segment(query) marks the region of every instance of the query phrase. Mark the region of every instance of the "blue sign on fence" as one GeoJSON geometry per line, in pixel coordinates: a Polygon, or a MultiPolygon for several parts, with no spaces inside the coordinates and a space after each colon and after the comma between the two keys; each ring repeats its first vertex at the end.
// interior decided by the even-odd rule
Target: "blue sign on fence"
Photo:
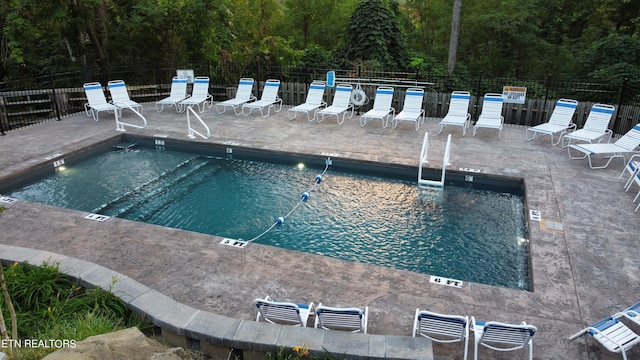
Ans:
{"type": "Polygon", "coordinates": [[[326,78],[327,85],[329,88],[333,88],[335,85],[335,71],[328,71],[327,74],[327,80],[326,78]]]}

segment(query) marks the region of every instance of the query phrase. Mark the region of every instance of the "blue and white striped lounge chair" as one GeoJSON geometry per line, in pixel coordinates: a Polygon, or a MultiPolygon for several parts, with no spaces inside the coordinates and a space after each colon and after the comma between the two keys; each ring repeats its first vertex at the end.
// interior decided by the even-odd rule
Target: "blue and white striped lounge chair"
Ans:
{"type": "Polygon", "coordinates": [[[528,325],[524,322],[518,325],[491,321],[487,322],[476,321],[474,317],[471,317],[471,329],[474,333],[474,359],[478,360],[478,345],[482,345],[490,349],[498,351],[512,351],[527,348],[528,346],[529,360],[533,360],[533,337],[537,330],[536,326],[528,325]]]}
{"type": "Polygon", "coordinates": [[[158,112],[163,111],[165,105],[170,106],[168,107],[175,106],[177,113],[181,110],[178,104],[180,102],[187,98],[188,98],[187,89],[187,79],[181,79],[177,77],[173,77],[171,85],[171,89],[169,97],[159,100],[155,105],[158,112]]]}
{"type": "Polygon", "coordinates": [[[504,101],[502,94],[492,93],[487,93],[484,97],[481,113],[473,128],[473,136],[475,136],[478,128],[498,129],[498,140],[500,137],[504,121],[504,117],[502,115],[502,110],[504,101]]]}
{"type": "Polygon", "coordinates": [[[465,91],[453,91],[452,93],[448,112],[438,125],[438,134],[442,133],[443,129],[448,125],[455,126],[461,126],[463,130],[462,131],[464,137],[466,131],[470,125],[470,121],[469,104],[471,96],[469,92],[465,91]]]}
{"type": "Polygon", "coordinates": [[[526,141],[531,141],[535,139],[536,134],[540,133],[541,135],[550,135],[551,139],[551,145],[554,146],[558,144],[565,133],[571,130],[575,130],[576,126],[572,121],[572,119],[577,107],[578,101],[570,99],[559,99],[556,104],[554,109],[547,123],[544,123],[527,129],[525,133],[526,141]],[[559,133],[558,142],[553,141],[555,133],[559,133]]]}
{"type": "Polygon", "coordinates": [[[142,114],[143,113],[143,109],[142,105],[130,99],[125,82],[122,80],[113,80],[108,82],[108,87],[111,97],[110,103],[116,106],[120,111],[125,108],[130,108],[142,114]]]}
{"type": "Polygon", "coordinates": [[[405,93],[404,103],[402,111],[395,116],[392,121],[393,127],[395,129],[401,121],[411,121],[416,123],[416,131],[418,130],[420,125],[424,122],[425,111],[423,109],[424,90],[420,88],[408,88],[405,93]]]}
{"type": "Polygon", "coordinates": [[[177,104],[181,107],[181,111],[185,111],[187,107],[196,105],[201,113],[204,112],[206,106],[207,107],[211,108],[213,104],[213,97],[209,93],[209,85],[210,81],[209,77],[199,76],[195,77],[191,96],[177,104]]]}
{"type": "Polygon", "coordinates": [[[239,115],[242,111],[242,107],[245,103],[257,100],[253,94],[254,78],[241,78],[234,98],[219,102],[215,104],[217,113],[220,114],[224,113],[226,111],[227,107],[231,107],[236,115],[239,115]],[[240,112],[237,110],[240,109],[240,112]]]}
{"type": "Polygon", "coordinates": [[[599,321],[594,324],[579,331],[571,336],[569,340],[573,340],[584,334],[589,335],[609,351],[615,353],[621,353],[623,358],[627,360],[626,352],[640,341],[640,336],[618,319],[624,315],[620,313],[613,316],[610,316],[599,321]]]}
{"type": "MultiPolygon", "coordinates": [[[[626,193],[630,189],[634,182],[640,187],[640,160],[635,160],[636,157],[640,157],[640,154],[634,154],[630,159],[625,166],[618,178],[622,177],[625,171],[629,173],[629,177],[624,186],[626,193]]],[[[628,309],[630,313],[636,312],[640,312],[640,303],[635,304],[635,305],[628,309]]],[[[640,189],[632,201],[635,203],[640,196],[640,189]]],[[[633,320],[640,325],[640,316],[639,316],[631,320],[633,320]]],[[[640,208],[640,204],[634,209],[636,213],[640,208]]]]}
{"type": "Polygon", "coordinates": [[[634,153],[640,144],[640,124],[637,124],[630,130],[616,141],[613,143],[579,144],[572,144],[567,147],[570,159],[581,159],[588,158],[590,168],[597,169],[606,168],[614,158],[622,158],[626,164],[626,160],[625,154],[634,153]],[[608,158],[607,162],[603,165],[597,166],[593,166],[592,157],[597,155],[603,155],[608,158]],[[582,154],[582,156],[572,156],[572,149],[582,154]]]}
{"type": "Polygon", "coordinates": [[[350,308],[332,307],[324,306],[320,303],[316,309],[316,317],[314,327],[327,330],[339,330],[353,332],[358,332],[367,333],[368,313],[368,306],[363,309],[355,308],[350,308]]]}
{"type": "Polygon", "coordinates": [[[606,104],[594,104],[582,129],[577,130],[571,133],[564,134],[561,139],[563,148],[567,147],[573,140],[583,142],[591,143],[597,140],[599,144],[608,134],[607,144],[610,140],[613,133],[608,127],[615,110],[614,106],[606,104]]]}
{"type": "Polygon", "coordinates": [[[117,110],[116,106],[110,103],[108,103],[104,94],[103,89],[101,84],[97,82],[92,82],[90,83],[85,83],[83,86],[85,93],[88,102],[84,104],[85,112],[87,116],[91,117],[96,121],[98,121],[98,116],[99,112],[104,111],[112,112],[117,110]]]}
{"type": "Polygon", "coordinates": [[[319,115],[318,122],[324,121],[324,116],[336,116],[338,124],[339,126],[344,122],[346,114],[350,110],[349,118],[353,117],[354,107],[351,103],[351,94],[353,89],[351,85],[347,84],[338,84],[337,83],[332,105],[321,110],[316,114],[319,115]],[[342,112],[342,118],[339,117],[342,112]]]}
{"type": "Polygon", "coordinates": [[[274,109],[274,112],[279,112],[282,108],[282,99],[278,95],[280,84],[280,80],[270,79],[265,82],[260,100],[243,104],[242,109],[242,113],[247,116],[251,114],[254,109],[259,109],[261,113],[262,117],[268,116],[271,110],[274,109]],[[264,113],[264,108],[268,109],[266,115],[264,113]],[[279,107],[276,110],[275,105],[279,103],[279,107]],[[244,109],[248,109],[248,113],[245,113],[244,109]]]}
{"type": "Polygon", "coordinates": [[[255,304],[258,310],[256,318],[258,322],[262,319],[267,322],[274,324],[280,324],[306,327],[307,321],[311,312],[313,312],[314,306],[313,302],[307,305],[305,304],[298,304],[290,302],[272,300],[268,295],[265,299],[255,299],[255,304]]]}
{"type": "Polygon", "coordinates": [[[376,89],[376,94],[374,100],[374,105],[372,109],[368,111],[360,117],[360,124],[362,127],[366,125],[367,121],[371,121],[375,119],[380,119],[382,123],[382,128],[386,128],[388,125],[390,116],[395,116],[395,110],[392,106],[394,91],[394,87],[385,86],[381,86],[376,89]]]}
{"type": "Polygon", "coordinates": [[[305,103],[296,106],[288,110],[289,120],[293,120],[297,115],[299,113],[303,113],[307,115],[308,121],[312,121],[315,120],[317,111],[318,111],[323,107],[327,105],[323,99],[325,91],[326,85],[325,81],[314,81],[310,84],[305,103]],[[313,113],[313,117],[309,116],[312,111],[313,113]]]}
{"type": "Polygon", "coordinates": [[[424,310],[416,309],[413,330],[413,337],[422,336],[427,338],[435,342],[444,343],[464,342],[464,354],[463,359],[467,359],[469,334],[469,320],[467,316],[455,315],[449,315],[441,314],[424,310]]]}

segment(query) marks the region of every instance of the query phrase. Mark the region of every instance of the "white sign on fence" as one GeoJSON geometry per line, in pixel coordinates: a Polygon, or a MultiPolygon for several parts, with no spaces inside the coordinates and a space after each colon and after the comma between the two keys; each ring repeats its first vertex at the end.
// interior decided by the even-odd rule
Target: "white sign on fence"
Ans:
{"type": "Polygon", "coordinates": [[[176,71],[178,79],[186,79],[188,83],[193,83],[194,79],[194,70],[188,69],[180,69],[176,71]]]}
{"type": "Polygon", "coordinates": [[[526,87],[504,86],[503,89],[503,99],[505,103],[509,103],[524,104],[526,97],[526,87]]]}

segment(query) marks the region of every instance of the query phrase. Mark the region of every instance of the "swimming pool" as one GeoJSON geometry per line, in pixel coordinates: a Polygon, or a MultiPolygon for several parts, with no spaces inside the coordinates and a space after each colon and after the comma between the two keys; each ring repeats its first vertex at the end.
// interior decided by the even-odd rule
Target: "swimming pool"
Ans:
{"type": "Polygon", "coordinates": [[[182,148],[190,147],[193,152],[174,151],[172,145],[156,140],[153,147],[142,146],[149,140],[137,139],[139,146],[107,152],[85,161],[67,161],[65,168],[38,181],[16,187],[5,194],[20,199],[238,239],[255,239],[255,242],[279,247],[468,281],[520,289],[530,289],[529,268],[529,244],[521,186],[510,184],[509,191],[497,192],[483,189],[481,177],[473,181],[463,175],[449,177],[462,186],[447,186],[444,191],[419,190],[415,182],[416,169],[334,160],[320,183],[315,184],[317,175],[325,170],[326,158],[248,150],[225,146],[214,149],[202,149],[183,144],[182,148]],[[259,237],[278,217],[282,217],[295,208],[284,222],[259,237]],[[301,203],[301,195],[312,187],[309,198],[301,203]]]}

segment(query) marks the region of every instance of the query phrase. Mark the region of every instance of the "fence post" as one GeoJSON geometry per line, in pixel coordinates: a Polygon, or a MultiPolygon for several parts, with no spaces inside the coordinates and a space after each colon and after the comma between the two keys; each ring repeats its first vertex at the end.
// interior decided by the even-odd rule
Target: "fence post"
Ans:
{"type": "Polygon", "coordinates": [[[627,87],[628,79],[626,76],[623,80],[621,87],[619,100],[618,103],[615,120],[614,121],[614,127],[613,125],[614,132],[621,133],[623,133],[618,130],[620,110],[623,103],[627,87]]]}
{"type": "Polygon", "coordinates": [[[478,86],[476,92],[476,96],[475,103],[473,109],[472,119],[477,119],[478,107],[479,98],[483,96],[481,87],[482,79],[482,72],[481,70],[479,75],[478,82],[478,86]]]}
{"type": "Polygon", "coordinates": [[[61,113],[59,108],[58,99],[56,95],[55,88],[54,80],[53,76],[51,72],[49,72],[49,78],[51,86],[52,99],[54,106],[54,110],[56,114],[57,120],[57,121],[61,121],[61,113]]]}

